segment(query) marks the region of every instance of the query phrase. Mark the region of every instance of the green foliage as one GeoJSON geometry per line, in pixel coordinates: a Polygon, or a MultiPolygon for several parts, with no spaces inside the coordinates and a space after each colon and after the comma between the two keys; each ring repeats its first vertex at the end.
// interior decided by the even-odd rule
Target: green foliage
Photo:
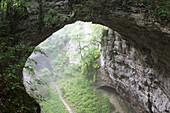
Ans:
{"type": "Polygon", "coordinates": [[[28,15],[28,13],[25,7],[30,5],[26,2],[22,0],[1,0],[0,3],[0,14],[1,16],[0,21],[4,21],[12,23],[10,22],[23,19],[28,15]]]}
{"type": "Polygon", "coordinates": [[[56,78],[57,84],[63,83],[62,82],[72,78],[76,75],[73,73],[79,73],[80,71],[80,70],[77,65],[73,64],[70,65],[69,56],[72,56],[69,53],[70,50],[67,49],[66,44],[67,46],[70,40],[73,36],[77,36],[78,34],[82,34],[83,37],[84,35],[84,33],[79,29],[83,29],[81,24],[80,26],[78,22],[76,25],[71,25],[64,27],[65,28],[61,30],[54,34],[53,38],[50,38],[46,40],[46,41],[39,45],[39,47],[45,51],[47,53],[50,60],[50,62],[53,72],[55,80],[56,78]],[[71,29],[74,27],[76,29],[71,29]],[[58,38],[55,38],[56,37],[58,38]]]}
{"type": "MultiPolygon", "coordinates": [[[[44,14],[43,22],[46,23],[54,24],[60,21],[61,22],[66,21],[64,20],[69,20],[70,19],[67,15],[63,13],[58,10],[55,10],[51,8],[46,8],[44,10],[46,11],[43,11],[47,13],[44,14]]],[[[48,5],[48,2],[44,2],[46,3],[42,3],[48,5]]]]}
{"type": "Polygon", "coordinates": [[[75,112],[80,113],[109,113],[113,111],[114,110],[114,106],[109,102],[109,98],[108,97],[104,97],[94,92],[92,87],[90,86],[89,82],[84,80],[84,78],[78,77],[74,79],[67,82],[68,83],[63,84],[61,88],[60,87],[63,96],[75,111],[75,112]]]}
{"type": "MultiPolygon", "coordinates": [[[[25,98],[23,98],[24,94],[27,98],[28,96],[27,94],[17,93],[20,92],[25,92],[25,89],[22,83],[22,79],[20,71],[21,73],[24,67],[26,69],[31,73],[34,74],[34,71],[33,66],[35,63],[34,61],[30,60],[29,59],[30,64],[29,62],[30,65],[25,66],[25,62],[28,56],[26,56],[27,54],[27,52],[32,52],[34,49],[34,47],[28,46],[21,44],[18,43],[18,39],[20,39],[20,37],[17,37],[13,35],[7,34],[0,34],[1,35],[0,40],[1,38],[0,47],[0,71],[0,84],[1,88],[0,91],[1,98],[0,105],[2,105],[1,109],[2,107],[3,112],[14,111],[18,110],[18,111],[22,112],[24,111],[26,107],[31,106],[31,105],[29,102],[29,101],[22,105],[21,104],[25,98]],[[10,109],[5,109],[8,108],[10,109]]],[[[39,51],[41,50],[37,50],[35,51],[39,51]]]]}
{"type": "MultiPolygon", "coordinates": [[[[39,46],[46,51],[50,60],[54,75],[55,80],[57,84],[64,85],[61,89],[62,93],[64,97],[67,101],[70,107],[70,105],[76,111],[74,112],[83,113],[93,113],[104,112],[109,113],[114,110],[114,108],[109,101],[108,97],[104,97],[93,92],[93,88],[94,87],[90,86],[90,81],[94,82],[97,78],[97,72],[99,68],[99,66],[96,60],[97,59],[98,59],[100,55],[99,48],[100,38],[102,34],[99,33],[106,29],[98,25],[90,26],[90,30],[92,30],[96,32],[89,34],[85,34],[87,33],[83,32],[84,28],[82,27],[81,23],[76,23],[79,24],[75,26],[71,25],[68,27],[64,28],[65,33],[62,30],[58,33],[54,35],[56,38],[46,39],[48,40],[39,46]],[[82,54],[82,58],[80,62],[77,63],[79,64],[70,63],[70,55],[74,55],[73,54],[76,48],[76,58],[80,60],[79,58],[80,54],[82,54]],[[68,43],[73,44],[75,48],[69,49],[65,47],[68,43]],[[79,51],[81,48],[81,52],[79,51]],[[50,51],[49,53],[47,52],[50,51]],[[82,70],[82,75],[81,73],[82,70]]],[[[44,112],[66,112],[59,109],[61,108],[60,101],[56,99],[59,98],[54,95],[51,95],[56,93],[56,92],[53,88],[54,92],[50,87],[49,93],[50,91],[50,97],[48,94],[44,94],[48,96],[46,101],[41,102],[41,105],[44,112]]],[[[50,81],[49,76],[44,76],[40,77],[45,81],[50,81]]],[[[43,94],[43,91],[47,91],[43,88],[40,92],[43,94]]]]}
{"type": "Polygon", "coordinates": [[[39,72],[43,73],[44,76],[50,76],[51,75],[51,71],[50,73],[49,69],[45,68],[43,69],[39,72]]]}
{"type": "Polygon", "coordinates": [[[99,48],[94,47],[90,47],[92,48],[89,48],[87,52],[83,57],[82,62],[81,60],[82,66],[82,74],[84,77],[86,79],[90,81],[91,80],[96,81],[97,76],[97,72],[100,66],[97,62],[96,60],[98,59],[100,55],[99,48]]]}
{"type": "Polygon", "coordinates": [[[57,92],[54,88],[54,87],[51,86],[53,85],[50,85],[49,90],[50,94],[50,98],[47,100],[40,103],[42,110],[42,112],[49,113],[68,113],[68,112],[65,107],[61,100],[60,99],[57,92]]]}
{"type": "Polygon", "coordinates": [[[70,81],[67,83],[71,86],[67,87],[70,89],[68,93],[67,88],[63,90],[63,93],[68,94],[68,98],[67,100],[72,103],[72,102],[75,104],[72,107],[76,109],[76,111],[81,113],[84,112],[103,112],[110,113],[111,110],[112,112],[112,106],[109,102],[109,101],[108,97],[103,97],[93,92],[93,88],[90,86],[90,82],[89,81],[93,82],[97,80],[97,72],[100,66],[97,62],[97,58],[98,59],[100,55],[99,48],[100,38],[102,34],[102,31],[106,29],[105,27],[102,27],[98,25],[88,25],[88,27],[90,31],[94,31],[94,33],[90,33],[88,34],[84,32],[84,28],[85,29],[83,24],[79,22],[75,25],[71,25],[67,27],[66,26],[62,32],[62,30],[57,33],[55,33],[53,37],[58,37],[56,38],[49,38],[46,42],[42,43],[39,47],[45,51],[48,55],[49,61],[52,68],[52,71],[46,68],[42,69],[41,71],[44,75],[40,77],[40,81],[41,80],[45,82],[47,86],[42,85],[44,86],[39,85],[35,86],[39,89],[34,91],[34,93],[43,95],[41,96],[46,96],[47,101],[44,101],[40,102],[43,110],[45,112],[66,112],[61,109],[60,111],[61,105],[58,103],[60,102],[59,98],[54,95],[56,91],[48,86],[49,85],[51,80],[55,80],[57,84],[68,84],[64,82],[70,81]],[[77,62],[78,64],[71,63],[70,60],[70,56],[74,54],[75,53],[77,57],[77,59],[81,62],[77,62]],[[73,96],[75,97],[79,97],[78,99],[82,98],[81,102],[76,100],[70,101],[68,99],[73,99],[72,98],[73,96]],[[74,45],[74,48],[70,49],[65,45],[71,44],[74,45]],[[51,79],[51,75],[53,72],[54,78],[51,79]],[[82,59],[79,59],[80,54],[82,54],[82,59]],[[70,87],[74,87],[75,86],[72,91],[70,87]],[[77,107],[80,105],[82,107],[77,107]],[[75,52],[72,51],[77,51],[75,52]],[[75,85],[74,84],[75,81],[75,85]]]}
{"type": "Polygon", "coordinates": [[[170,1],[165,1],[163,2],[163,1],[158,3],[160,4],[156,6],[151,6],[154,7],[153,14],[154,12],[154,15],[162,20],[167,21],[169,21],[170,15],[170,1]]]}
{"type": "Polygon", "coordinates": [[[154,21],[158,22],[165,25],[168,24],[169,24],[170,18],[170,2],[167,0],[89,0],[85,1],[81,1],[79,4],[75,4],[74,7],[75,13],[84,17],[85,17],[86,20],[91,20],[91,18],[100,19],[98,18],[104,17],[111,13],[115,10],[122,10],[127,12],[138,13],[145,13],[146,18],[151,17],[155,20],[154,21]]]}
{"type": "Polygon", "coordinates": [[[128,0],[125,2],[126,3],[122,5],[122,9],[128,11],[126,10],[130,11],[134,11],[132,10],[134,6],[135,7],[138,8],[138,11],[142,12],[142,10],[144,10],[146,14],[147,15],[151,16],[157,21],[163,24],[167,24],[169,22],[170,14],[170,1],[158,0],[135,0],[137,1],[132,0],[128,0]]]}
{"type": "Polygon", "coordinates": [[[51,14],[52,12],[51,11],[56,11],[52,9],[50,10],[49,9],[47,16],[46,14],[43,20],[44,24],[45,23],[49,22],[50,24],[54,24],[58,22],[61,18],[63,20],[67,20],[70,18],[65,14],[53,12],[53,13],[57,13],[53,16],[51,14]]]}
{"type": "Polygon", "coordinates": [[[100,25],[92,25],[90,26],[92,31],[94,32],[90,34],[89,35],[87,39],[86,36],[87,38],[86,34],[84,37],[78,35],[78,36],[75,35],[72,39],[72,41],[74,41],[78,43],[78,47],[77,47],[79,51],[76,56],[80,56],[81,58],[81,68],[82,74],[84,77],[86,79],[92,82],[96,81],[98,80],[97,75],[99,70],[98,70],[100,67],[99,62],[98,64],[97,60],[100,56],[100,52],[99,48],[100,42],[100,38],[101,38],[103,34],[102,35],[103,31],[104,31],[108,29],[107,27],[104,27],[100,25]]]}
{"type": "MultiPolygon", "coordinates": [[[[0,68],[0,96],[1,100],[0,103],[0,107],[2,112],[7,112],[16,111],[19,113],[24,111],[29,111],[28,106],[30,107],[31,105],[29,101],[24,104],[23,103],[23,97],[28,98],[28,95],[24,93],[25,89],[21,81],[22,81],[21,73],[20,73],[24,67],[27,56],[25,56],[27,51],[28,52],[32,52],[34,48],[33,47],[29,47],[23,44],[18,44],[21,39],[21,37],[15,35],[14,23],[15,25],[16,23],[17,25],[16,20],[18,21],[26,17],[27,13],[25,10],[24,2],[20,3],[20,1],[10,0],[1,0],[0,3],[0,68]]],[[[28,66],[24,68],[26,68],[32,70],[28,66]]]]}

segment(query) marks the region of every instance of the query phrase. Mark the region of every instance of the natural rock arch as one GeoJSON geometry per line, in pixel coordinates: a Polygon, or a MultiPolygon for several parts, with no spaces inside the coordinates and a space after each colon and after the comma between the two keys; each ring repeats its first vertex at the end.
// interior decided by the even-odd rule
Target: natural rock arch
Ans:
{"type": "MultiPolygon", "coordinates": [[[[148,14],[136,10],[132,11],[121,10],[123,9],[117,5],[113,8],[111,2],[103,2],[90,0],[94,2],[75,0],[74,1],[68,0],[56,0],[45,2],[42,0],[32,0],[29,2],[31,5],[27,7],[28,15],[27,19],[20,22],[16,29],[22,31],[16,34],[22,36],[21,44],[32,46],[36,46],[50,36],[51,34],[60,29],[65,25],[74,22],[78,20],[87,21],[91,21],[95,23],[102,24],[109,27],[114,31],[116,31],[122,36],[120,40],[125,40],[131,48],[135,48],[137,54],[141,54],[144,58],[139,60],[143,62],[142,66],[141,71],[147,71],[142,73],[144,75],[136,74],[144,77],[147,85],[148,84],[152,83],[153,87],[156,87],[157,90],[148,96],[155,96],[156,100],[160,100],[164,99],[167,102],[159,102],[159,104],[155,104],[158,102],[153,102],[153,100],[149,100],[149,104],[145,100],[135,99],[140,101],[133,101],[136,102],[141,102],[140,106],[134,106],[135,103],[131,103],[132,108],[137,112],[150,112],[169,112],[170,108],[169,93],[170,95],[170,76],[169,78],[170,70],[170,53],[169,55],[170,47],[170,32],[168,26],[164,26],[154,21],[150,16],[145,16],[148,14]],[[145,67],[150,68],[148,71],[145,67]],[[166,105],[160,105],[164,103],[166,105]],[[162,97],[157,97],[161,95],[162,97]],[[160,107],[164,106],[164,108],[160,107]]],[[[108,83],[115,88],[121,88],[126,94],[126,87],[116,86],[112,82],[109,77],[108,83]]],[[[132,101],[133,97],[137,97],[140,95],[136,94],[137,95],[130,95],[129,101],[132,101]]],[[[144,92],[148,93],[148,89],[144,89],[144,92]]],[[[137,72],[139,68],[132,69],[137,72]]],[[[29,52],[27,56],[31,55],[29,52]]],[[[133,61],[137,63],[137,60],[133,61]]]]}

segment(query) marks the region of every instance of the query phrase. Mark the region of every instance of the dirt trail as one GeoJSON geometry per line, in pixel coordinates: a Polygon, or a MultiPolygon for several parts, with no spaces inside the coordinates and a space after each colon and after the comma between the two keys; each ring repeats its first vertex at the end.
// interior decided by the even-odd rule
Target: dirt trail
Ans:
{"type": "Polygon", "coordinates": [[[93,86],[94,91],[98,93],[103,95],[104,96],[108,96],[110,101],[114,106],[115,107],[115,111],[111,113],[118,113],[116,112],[123,113],[127,113],[120,105],[119,101],[121,100],[119,100],[117,95],[113,93],[105,91],[101,89],[97,89],[94,87],[93,86]]]}
{"type": "Polygon", "coordinates": [[[121,113],[125,113],[124,110],[122,110],[121,106],[120,106],[118,101],[113,94],[109,96],[109,98],[110,102],[114,105],[115,109],[115,112],[112,113],[114,113],[118,112],[121,113]]]}
{"type": "Polygon", "coordinates": [[[54,83],[53,83],[59,95],[59,97],[65,106],[69,113],[74,113],[67,103],[66,103],[62,97],[59,87],[59,85],[57,85],[54,83]]]}

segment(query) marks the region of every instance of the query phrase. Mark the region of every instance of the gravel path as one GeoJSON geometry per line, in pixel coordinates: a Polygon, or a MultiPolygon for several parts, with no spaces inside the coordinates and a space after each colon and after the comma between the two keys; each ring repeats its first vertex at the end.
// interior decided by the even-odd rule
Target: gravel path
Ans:
{"type": "Polygon", "coordinates": [[[74,113],[67,103],[66,103],[62,97],[59,87],[59,85],[57,85],[54,83],[53,83],[59,95],[59,97],[67,109],[69,113],[74,113]]]}

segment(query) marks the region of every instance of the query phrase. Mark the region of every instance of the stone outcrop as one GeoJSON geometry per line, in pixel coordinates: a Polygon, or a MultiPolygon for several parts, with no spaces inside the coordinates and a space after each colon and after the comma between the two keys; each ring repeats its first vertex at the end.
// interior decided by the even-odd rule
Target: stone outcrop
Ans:
{"type": "Polygon", "coordinates": [[[106,32],[102,42],[101,63],[101,77],[100,86],[108,86],[114,88],[126,101],[132,109],[138,113],[143,113],[147,112],[154,113],[166,113],[170,112],[170,100],[169,102],[170,97],[168,87],[170,83],[170,79],[167,77],[163,76],[165,72],[163,70],[162,72],[156,68],[152,62],[154,60],[151,55],[151,51],[145,50],[143,47],[142,49],[135,46],[135,42],[132,46],[127,40],[124,40],[122,36],[116,32],[111,30],[110,30],[106,32]]]}
{"type": "MultiPolygon", "coordinates": [[[[28,15],[26,19],[16,23],[13,33],[18,36],[22,37],[18,43],[23,44],[30,46],[36,46],[49,37],[53,33],[60,29],[65,25],[72,23],[78,20],[86,21],[90,21],[110,27],[113,31],[117,31],[121,36],[111,37],[109,31],[109,36],[107,40],[103,42],[103,58],[102,58],[105,63],[102,65],[104,70],[103,75],[104,80],[108,79],[108,82],[102,82],[107,85],[112,86],[117,89],[120,94],[128,100],[132,102],[131,104],[132,108],[136,111],[147,112],[165,112],[165,113],[170,111],[169,103],[170,87],[170,31],[168,26],[162,25],[157,22],[144,11],[138,7],[132,7],[133,10],[122,10],[119,4],[110,3],[109,1],[104,3],[99,0],[90,0],[94,2],[91,2],[83,0],[50,0],[46,2],[43,0],[29,0],[30,6],[27,6],[28,15]]],[[[120,4],[126,2],[120,0],[120,4]]],[[[26,52],[29,54],[25,56],[30,56],[30,52],[26,52]]]]}

